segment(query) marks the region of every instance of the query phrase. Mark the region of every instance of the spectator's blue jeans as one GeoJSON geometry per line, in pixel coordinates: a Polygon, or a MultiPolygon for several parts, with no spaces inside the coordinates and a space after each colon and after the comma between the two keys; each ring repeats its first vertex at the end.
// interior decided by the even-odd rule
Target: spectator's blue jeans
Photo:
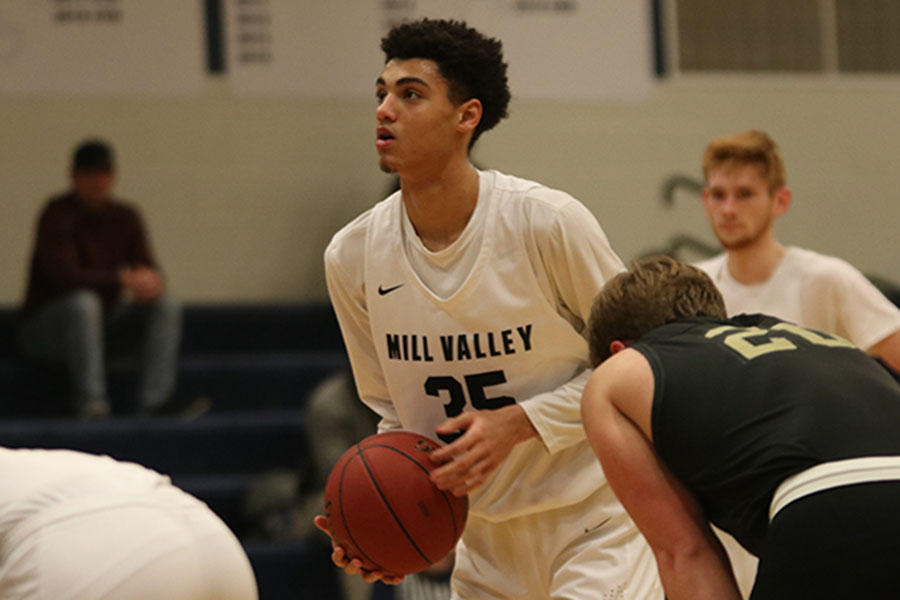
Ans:
{"type": "Polygon", "coordinates": [[[23,320],[20,331],[22,348],[25,355],[35,360],[63,362],[69,372],[77,409],[82,414],[88,406],[107,403],[105,359],[106,334],[118,325],[135,319],[143,336],[141,343],[141,381],[138,399],[140,412],[149,412],[163,404],[174,391],[176,377],[178,348],[181,336],[182,309],[180,303],[168,293],[151,302],[141,303],[123,302],[105,312],[98,294],[89,290],[78,290],[65,295],[41,308],[23,320]]]}

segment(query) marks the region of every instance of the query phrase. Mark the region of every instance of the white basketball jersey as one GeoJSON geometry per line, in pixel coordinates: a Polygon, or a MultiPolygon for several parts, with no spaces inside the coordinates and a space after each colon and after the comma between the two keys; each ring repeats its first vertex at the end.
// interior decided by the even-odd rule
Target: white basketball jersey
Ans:
{"type": "MultiPolygon", "coordinates": [[[[389,394],[402,427],[435,438],[435,426],[463,411],[497,408],[515,402],[523,402],[564,385],[587,368],[587,342],[559,312],[541,289],[535,272],[544,266],[532,264],[523,233],[529,229],[522,204],[525,192],[538,184],[492,172],[493,182],[478,202],[486,202],[481,246],[471,271],[455,292],[444,300],[436,295],[416,275],[406,255],[401,233],[404,216],[400,193],[376,205],[370,213],[366,236],[364,278],[371,335],[389,394]]],[[[498,520],[574,503],[586,497],[604,482],[597,460],[585,440],[551,454],[538,438],[517,445],[502,466],[470,496],[471,511],[487,519],[498,520]]]]}

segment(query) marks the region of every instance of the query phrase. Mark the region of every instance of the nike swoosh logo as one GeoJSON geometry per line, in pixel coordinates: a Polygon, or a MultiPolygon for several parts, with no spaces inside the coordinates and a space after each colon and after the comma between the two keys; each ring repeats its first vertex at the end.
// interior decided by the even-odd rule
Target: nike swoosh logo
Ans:
{"type": "Polygon", "coordinates": [[[388,288],[384,288],[379,284],[378,291],[379,295],[383,296],[388,294],[398,289],[405,284],[401,283],[388,288]]]}

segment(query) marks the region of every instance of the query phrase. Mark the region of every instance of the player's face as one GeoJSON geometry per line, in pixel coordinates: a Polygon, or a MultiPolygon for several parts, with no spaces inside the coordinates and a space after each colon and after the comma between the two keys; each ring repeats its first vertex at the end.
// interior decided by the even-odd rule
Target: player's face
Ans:
{"type": "Polygon", "coordinates": [[[757,165],[749,164],[727,164],[711,170],[703,196],[704,207],[717,237],[724,248],[728,250],[740,249],[752,246],[766,236],[771,235],[775,217],[779,214],[778,209],[779,205],[757,165]]]}
{"type": "Polygon", "coordinates": [[[391,59],[376,82],[376,94],[378,101],[376,112],[377,123],[376,144],[381,169],[386,172],[396,173],[402,177],[415,175],[417,171],[444,164],[454,152],[458,151],[461,139],[458,127],[460,110],[448,98],[448,85],[434,61],[414,58],[405,60],[391,59]]]}

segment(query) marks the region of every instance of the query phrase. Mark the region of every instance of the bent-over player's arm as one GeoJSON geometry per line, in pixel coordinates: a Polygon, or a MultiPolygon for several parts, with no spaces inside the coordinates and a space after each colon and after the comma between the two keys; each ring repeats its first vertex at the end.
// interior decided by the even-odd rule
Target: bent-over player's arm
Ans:
{"type": "Polygon", "coordinates": [[[705,515],[692,494],[667,468],[657,455],[651,441],[650,417],[654,388],[654,380],[650,365],[641,354],[633,350],[624,350],[608,360],[597,369],[585,389],[582,405],[583,420],[588,439],[600,461],[609,484],[650,545],[655,555],[664,589],[669,600],[737,600],[741,598],[725,552],[711,530],[705,515]]]}

